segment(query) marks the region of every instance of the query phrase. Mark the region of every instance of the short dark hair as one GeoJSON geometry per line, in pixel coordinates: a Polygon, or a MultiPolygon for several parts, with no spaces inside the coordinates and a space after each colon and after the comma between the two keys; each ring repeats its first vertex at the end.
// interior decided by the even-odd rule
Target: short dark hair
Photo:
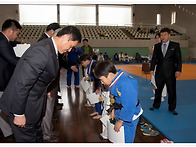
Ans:
{"type": "Polygon", "coordinates": [[[48,25],[46,29],[46,31],[54,30],[54,31],[59,28],[60,28],[60,25],[57,23],[52,23],[48,25]]]}
{"type": "Polygon", "coordinates": [[[83,39],[83,42],[86,41],[88,42],[88,39],[84,38],[86,39],[83,39]]]}
{"type": "Polygon", "coordinates": [[[83,53],[85,54],[80,55],[79,61],[80,63],[87,60],[91,60],[91,59],[90,55],[83,53]]]}
{"type": "Polygon", "coordinates": [[[117,70],[112,62],[108,60],[104,60],[106,61],[101,61],[97,62],[97,63],[94,69],[94,75],[98,78],[100,78],[102,76],[107,77],[109,73],[111,73],[116,74],[117,72],[117,70]]]}
{"type": "Polygon", "coordinates": [[[159,32],[155,34],[155,38],[156,40],[156,36],[159,36],[160,39],[160,33],[159,32]]]}
{"type": "Polygon", "coordinates": [[[71,40],[74,41],[78,41],[80,44],[81,40],[81,34],[78,28],[77,28],[73,26],[67,26],[63,28],[63,29],[58,32],[56,36],[60,37],[66,34],[68,34],[72,35],[72,36],[71,40]]]}
{"type": "Polygon", "coordinates": [[[168,28],[162,28],[160,32],[160,33],[167,32],[169,35],[171,32],[172,31],[168,28]]]}
{"type": "Polygon", "coordinates": [[[12,30],[20,29],[21,31],[22,28],[18,21],[17,21],[13,19],[8,19],[3,23],[2,27],[2,31],[4,31],[9,28],[12,28],[12,30]]]}

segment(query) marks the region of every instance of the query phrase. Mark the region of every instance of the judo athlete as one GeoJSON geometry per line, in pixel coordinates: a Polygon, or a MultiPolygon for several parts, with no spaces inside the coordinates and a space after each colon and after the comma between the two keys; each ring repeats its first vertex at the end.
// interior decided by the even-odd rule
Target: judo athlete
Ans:
{"type": "MultiPolygon", "coordinates": [[[[82,54],[80,57],[80,63],[81,63],[83,67],[87,69],[86,72],[85,76],[86,75],[89,76],[84,79],[87,80],[94,81],[94,85],[93,92],[97,93],[96,94],[100,93],[100,88],[99,83],[100,85],[100,80],[95,77],[94,74],[93,69],[94,71],[94,67],[96,63],[96,61],[92,59],[91,58],[88,54],[82,54]]],[[[102,115],[102,103],[100,102],[96,103],[95,104],[95,111],[97,111],[93,113],[89,116],[99,115],[97,114],[102,115]]],[[[101,117],[94,117],[94,119],[98,119],[101,117]]]]}
{"type": "Polygon", "coordinates": [[[109,85],[110,90],[109,90],[112,95],[114,96],[116,105],[120,105],[122,107],[120,108],[113,109],[110,115],[111,119],[117,118],[117,121],[114,126],[114,129],[117,133],[123,125],[124,127],[124,133],[125,143],[133,143],[134,141],[136,129],[138,123],[139,117],[142,113],[143,111],[141,107],[137,98],[138,91],[137,86],[137,81],[132,78],[125,73],[121,70],[116,70],[116,69],[112,62],[107,60],[108,61],[101,61],[97,63],[94,69],[94,73],[96,77],[100,79],[101,83],[106,84],[104,85],[109,85]]]}

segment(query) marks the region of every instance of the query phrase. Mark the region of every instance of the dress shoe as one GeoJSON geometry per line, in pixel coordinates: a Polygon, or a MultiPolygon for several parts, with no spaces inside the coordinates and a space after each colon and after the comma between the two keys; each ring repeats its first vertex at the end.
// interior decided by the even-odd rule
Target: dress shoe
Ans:
{"type": "Polygon", "coordinates": [[[151,106],[150,110],[154,110],[156,108],[152,107],[151,106]]]}
{"type": "Polygon", "coordinates": [[[179,113],[174,110],[168,110],[172,113],[174,114],[172,115],[179,115],[177,114],[179,113]]]}
{"type": "Polygon", "coordinates": [[[155,109],[160,109],[152,106],[152,107],[149,109],[153,111],[155,109]]]}

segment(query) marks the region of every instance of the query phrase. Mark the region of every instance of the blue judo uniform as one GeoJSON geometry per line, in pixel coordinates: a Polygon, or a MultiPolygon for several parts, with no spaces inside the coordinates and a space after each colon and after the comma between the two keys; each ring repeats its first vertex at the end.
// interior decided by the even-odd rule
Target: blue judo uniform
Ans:
{"type": "MultiPolygon", "coordinates": [[[[82,51],[80,47],[79,46],[76,50],[75,48],[73,49],[69,52],[68,53],[67,58],[68,56],[68,61],[71,65],[75,65],[78,70],[78,72],[74,72],[74,85],[77,86],[79,85],[79,70],[78,59],[80,54],[81,56],[82,52],[82,51]]],[[[71,85],[72,71],[73,73],[72,69],[68,69],[67,72],[67,86],[71,86],[71,85]]]]}
{"type": "MultiPolygon", "coordinates": [[[[99,85],[99,79],[95,78],[95,77],[92,71],[92,67],[93,65],[96,61],[92,59],[87,67],[87,74],[90,78],[92,82],[93,80],[95,82],[95,86],[93,90],[93,92],[95,92],[99,85]]],[[[97,102],[99,103],[95,103],[95,111],[99,113],[99,115],[102,115],[102,110],[103,112],[102,107],[102,102],[97,102]]]]}
{"type": "Polygon", "coordinates": [[[133,116],[139,116],[141,109],[141,107],[137,98],[138,90],[137,85],[137,81],[131,77],[129,76],[121,70],[119,68],[117,75],[110,85],[110,93],[114,96],[115,100],[115,102],[122,105],[122,108],[120,109],[115,110],[114,112],[118,121],[119,119],[124,121],[123,123],[124,129],[125,143],[133,143],[134,141],[136,129],[138,123],[139,117],[136,118],[138,119],[133,120],[133,116]]]}

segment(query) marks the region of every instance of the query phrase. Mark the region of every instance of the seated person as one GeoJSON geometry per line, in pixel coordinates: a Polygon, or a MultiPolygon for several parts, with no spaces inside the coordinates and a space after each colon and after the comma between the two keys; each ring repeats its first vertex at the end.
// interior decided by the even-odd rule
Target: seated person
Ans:
{"type": "Polygon", "coordinates": [[[127,53],[126,52],[124,58],[125,62],[129,62],[129,57],[127,53]]]}
{"type": "Polygon", "coordinates": [[[98,57],[98,61],[103,61],[104,59],[104,57],[102,53],[100,53],[98,57]]]}
{"type": "Polygon", "coordinates": [[[135,58],[135,59],[137,63],[141,62],[141,56],[137,51],[135,58]]]}
{"type": "Polygon", "coordinates": [[[114,58],[113,57],[114,62],[118,62],[119,61],[119,57],[117,53],[115,53],[114,58]]]}
{"type": "Polygon", "coordinates": [[[120,52],[119,57],[119,61],[124,61],[124,56],[122,52],[120,52]]]}
{"type": "Polygon", "coordinates": [[[105,52],[104,56],[104,60],[109,60],[109,58],[107,54],[107,52],[105,52]]]}

